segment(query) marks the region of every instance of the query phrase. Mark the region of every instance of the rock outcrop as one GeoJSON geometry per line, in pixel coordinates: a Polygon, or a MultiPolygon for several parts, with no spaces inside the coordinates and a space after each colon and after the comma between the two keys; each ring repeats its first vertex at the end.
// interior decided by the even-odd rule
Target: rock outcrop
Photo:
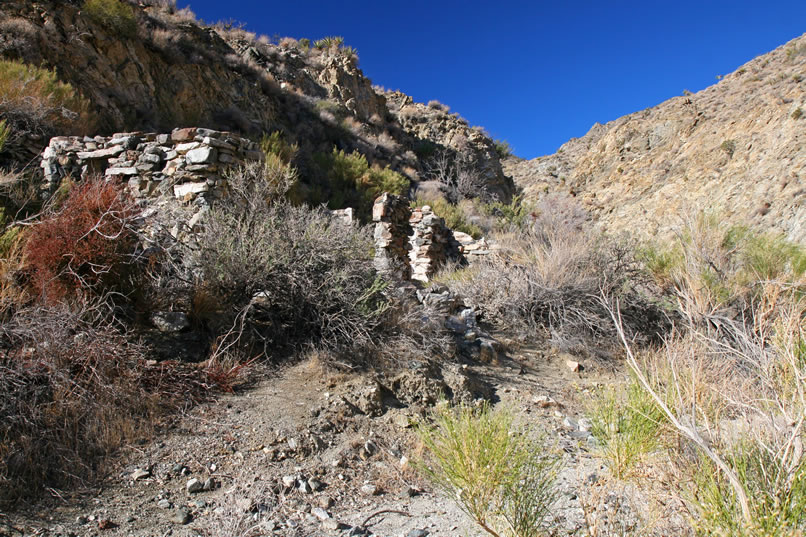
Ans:
{"type": "Polygon", "coordinates": [[[663,237],[702,210],[717,212],[723,221],[782,233],[792,240],[806,242],[806,36],[802,36],[767,54],[755,58],[714,85],[699,92],[671,99],[661,104],[602,125],[596,123],[586,135],[563,145],[556,154],[528,161],[511,158],[504,165],[529,200],[539,200],[555,192],[573,197],[592,213],[603,228],[613,231],[625,229],[663,237]]]}

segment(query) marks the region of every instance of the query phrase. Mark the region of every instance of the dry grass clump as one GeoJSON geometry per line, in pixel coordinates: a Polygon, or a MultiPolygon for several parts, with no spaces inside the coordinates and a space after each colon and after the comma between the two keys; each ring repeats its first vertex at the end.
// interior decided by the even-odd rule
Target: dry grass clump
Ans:
{"type": "Polygon", "coordinates": [[[144,362],[142,347],[131,341],[116,326],[106,303],[80,301],[51,307],[32,306],[22,309],[0,327],[0,504],[44,492],[44,487],[63,487],[89,480],[103,471],[103,459],[125,444],[149,435],[165,415],[204,394],[208,389],[202,372],[174,364],[153,364],[144,362]]]}
{"type": "Polygon", "coordinates": [[[696,535],[779,536],[801,534],[806,528],[803,508],[806,504],[806,463],[803,448],[803,427],[806,414],[806,291],[802,249],[778,237],[760,235],[741,229],[724,229],[713,219],[699,217],[665,250],[653,250],[649,264],[676,299],[682,325],[660,348],[634,352],[622,328],[617,308],[612,311],[638,387],[652,399],[653,412],[661,412],[663,421],[678,437],[670,462],[676,473],[678,491],[694,515],[692,525],[696,535]]]}

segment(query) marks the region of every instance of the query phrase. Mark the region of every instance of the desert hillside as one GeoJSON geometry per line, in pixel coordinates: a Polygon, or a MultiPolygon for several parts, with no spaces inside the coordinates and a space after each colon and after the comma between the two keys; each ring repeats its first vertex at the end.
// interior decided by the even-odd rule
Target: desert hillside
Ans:
{"type": "Polygon", "coordinates": [[[680,96],[605,124],[595,124],[585,136],[568,141],[555,154],[528,161],[509,159],[504,167],[528,199],[537,200],[550,193],[568,194],[578,199],[606,229],[638,231],[651,235],[665,235],[701,210],[717,211],[725,221],[749,224],[760,229],[773,229],[800,243],[806,240],[806,122],[806,36],[801,36],[762,56],[757,57],[704,90],[680,96]]]}
{"type": "Polygon", "coordinates": [[[234,22],[207,24],[171,0],[7,0],[0,3],[0,536],[324,537],[518,537],[685,536],[788,537],[806,532],[806,176],[805,119],[806,35],[748,63],[711,87],[593,128],[552,155],[527,162],[436,100],[421,104],[405,93],[374,86],[359,66],[359,53],[336,35],[317,39],[256,36],[234,22]]]}

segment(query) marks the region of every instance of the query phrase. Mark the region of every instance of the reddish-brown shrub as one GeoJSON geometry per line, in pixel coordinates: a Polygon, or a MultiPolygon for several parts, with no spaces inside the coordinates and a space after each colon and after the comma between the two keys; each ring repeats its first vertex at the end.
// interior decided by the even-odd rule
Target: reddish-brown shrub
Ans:
{"type": "Polygon", "coordinates": [[[72,188],[61,209],[48,214],[32,229],[26,245],[25,256],[33,290],[41,295],[43,302],[53,304],[67,297],[93,290],[103,292],[125,290],[125,281],[130,268],[135,245],[135,238],[129,224],[137,212],[129,199],[112,184],[99,181],[88,181],[72,188]]]}

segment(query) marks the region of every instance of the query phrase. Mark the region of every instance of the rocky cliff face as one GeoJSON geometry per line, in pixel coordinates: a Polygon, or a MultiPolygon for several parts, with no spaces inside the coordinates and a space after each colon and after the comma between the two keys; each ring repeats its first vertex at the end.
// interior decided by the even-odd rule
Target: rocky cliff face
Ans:
{"type": "Polygon", "coordinates": [[[567,142],[556,154],[529,161],[509,158],[504,167],[529,199],[538,200],[551,193],[569,194],[581,202],[607,230],[628,229],[653,235],[664,235],[701,210],[716,210],[726,222],[747,224],[784,233],[792,240],[806,241],[806,58],[806,36],[802,36],[769,53],[754,59],[716,84],[698,93],[675,97],[655,107],[635,113],[603,125],[595,124],[584,137],[567,142]]]}
{"type": "MultiPolygon", "coordinates": [[[[61,79],[79,90],[91,102],[98,125],[92,134],[107,135],[119,132],[169,132],[175,128],[196,126],[241,134],[257,140],[262,134],[278,130],[300,146],[298,166],[306,172],[306,158],[316,152],[329,152],[333,148],[361,151],[371,163],[391,167],[417,182],[423,174],[424,164],[412,150],[423,139],[440,146],[453,143],[439,130],[411,130],[388,110],[385,96],[375,90],[358,67],[355,52],[336,43],[317,48],[288,38],[277,45],[234,27],[203,25],[187,14],[144,2],[130,4],[135,24],[130,33],[90,16],[81,1],[11,0],[0,3],[0,57],[55,69],[61,79]]],[[[490,138],[472,131],[466,123],[451,129],[472,141],[460,149],[471,153],[484,179],[490,181],[490,189],[506,200],[515,191],[511,180],[504,177],[490,138]]],[[[30,146],[40,152],[47,144],[47,140],[33,140],[30,146]]]]}

